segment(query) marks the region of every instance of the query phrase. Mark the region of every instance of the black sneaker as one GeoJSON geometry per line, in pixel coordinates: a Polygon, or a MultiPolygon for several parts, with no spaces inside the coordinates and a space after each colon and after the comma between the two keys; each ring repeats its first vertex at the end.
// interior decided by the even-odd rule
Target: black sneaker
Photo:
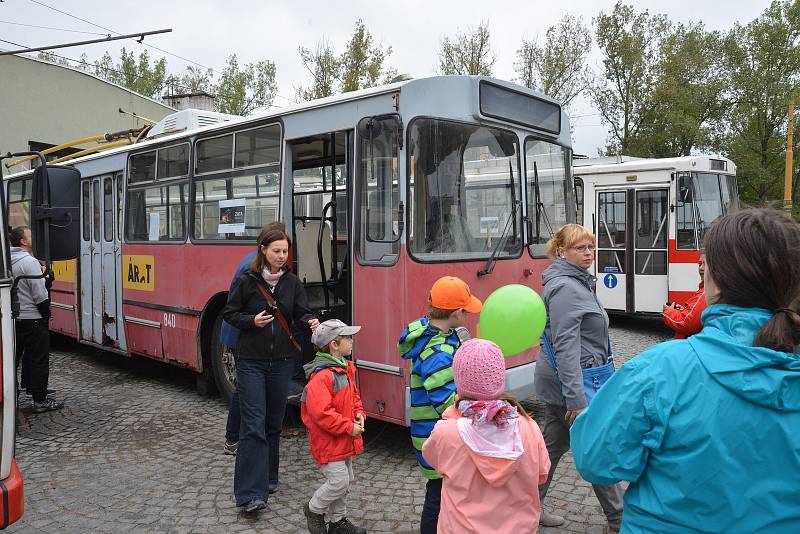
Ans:
{"type": "Polygon", "coordinates": [[[64,401],[60,402],[51,397],[47,397],[44,402],[40,403],[34,402],[33,405],[33,413],[42,413],[50,411],[61,410],[64,406],[64,401]]]}
{"type": "Polygon", "coordinates": [[[365,528],[354,525],[346,517],[335,523],[331,522],[328,529],[327,534],[365,534],[368,532],[365,528]]]}
{"type": "Polygon", "coordinates": [[[266,503],[262,500],[258,499],[254,499],[244,505],[243,508],[244,513],[251,514],[261,510],[266,507],[266,503]]]}
{"type": "Polygon", "coordinates": [[[238,442],[233,442],[226,440],[223,449],[223,453],[226,455],[236,455],[238,448],[238,442]]]}
{"type": "Polygon", "coordinates": [[[268,494],[272,495],[273,494],[277,493],[278,489],[278,483],[276,482],[274,483],[269,483],[268,486],[268,494]]]}
{"type": "Polygon", "coordinates": [[[308,502],[304,504],[303,511],[307,521],[307,527],[310,534],[328,534],[328,532],[324,518],[324,514],[318,514],[311,511],[308,502]]]}

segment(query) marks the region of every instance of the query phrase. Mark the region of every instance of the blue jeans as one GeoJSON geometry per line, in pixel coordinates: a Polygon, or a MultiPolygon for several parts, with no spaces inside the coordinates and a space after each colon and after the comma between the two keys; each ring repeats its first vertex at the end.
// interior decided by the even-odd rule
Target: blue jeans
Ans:
{"type": "Polygon", "coordinates": [[[284,417],[289,384],[294,367],[294,358],[267,360],[245,359],[241,358],[237,360],[237,387],[241,417],[238,448],[235,463],[234,490],[237,506],[242,506],[255,499],[267,501],[268,484],[278,484],[279,456],[279,440],[284,417]]]}
{"type": "Polygon", "coordinates": [[[437,530],[440,507],[441,495],[443,479],[427,480],[425,499],[421,516],[420,529],[421,534],[436,534],[437,530]]]}
{"type": "MultiPolygon", "coordinates": [[[[241,418],[238,385],[236,386],[229,405],[229,411],[226,425],[225,440],[231,443],[235,443],[239,441],[239,431],[241,418]]],[[[302,366],[308,362],[302,359],[302,355],[298,353],[294,360],[292,379],[298,382],[304,383],[305,379],[305,372],[302,366]]]]}
{"type": "Polygon", "coordinates": [[[229,406],[229,411],[227,419],[225,437],[226,441],[229,442],[234,443],[239,441],[239,430],[241,422],[240,401],[239,399],[238,384],[234,390],[229,406]]]}

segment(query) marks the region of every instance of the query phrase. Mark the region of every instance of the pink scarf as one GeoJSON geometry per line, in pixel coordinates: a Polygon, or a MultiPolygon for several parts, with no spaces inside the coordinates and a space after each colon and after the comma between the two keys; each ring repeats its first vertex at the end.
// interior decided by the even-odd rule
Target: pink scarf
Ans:
{"type": "Polygon", "coordinates": [[[268,267],[264,267],[262,270],[262,276],[269,286],[273,292],[280,278],[284,273],[286,271],[280,270],[274,274],[269,271],[268,267]]]}
{"type": "Polygon", "coordinates": [[[525,451],[519,434],[518,423],[519,415],[516,408],[506,401],[502,400],[483,401],[463,400],[458,402],[458,409],[462,414],[457,423],[460,435],[464,443],[477,454],[484,456],[517,460],[525,451]]]}

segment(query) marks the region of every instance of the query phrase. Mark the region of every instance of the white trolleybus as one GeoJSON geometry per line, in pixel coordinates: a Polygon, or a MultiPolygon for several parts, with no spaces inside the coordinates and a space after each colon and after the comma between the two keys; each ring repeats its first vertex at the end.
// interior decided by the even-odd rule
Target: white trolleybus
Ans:
{"type": "Polygon", "coordinates": [[[707,230],[714,219],[739,206],[735,164],[729,160],[718,156],[691,156],[665,159],[633,159],[619,163],[608,163],[596,160],[574,160],[574,170],[577,198],[584,201],[579,208],[578,219],[596,234],[598,241],[594,274],[598,278],[597,296],[607,310],[628,313],[661,313],[665,302],[682,302],[697,289],[700,281],[697,266],[707,230]]]}

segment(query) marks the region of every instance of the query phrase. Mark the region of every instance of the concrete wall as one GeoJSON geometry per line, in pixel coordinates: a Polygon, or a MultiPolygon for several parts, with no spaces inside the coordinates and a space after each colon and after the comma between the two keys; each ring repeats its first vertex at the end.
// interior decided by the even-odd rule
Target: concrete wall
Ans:
{"type": "MultiPolygon", "coordinates": [[[[143,121],[118,112],[119,107],[156,121],[175,111],[168,106],[83,72],[19,56],[0,56],[0,153],[28,150],[28,141],[35,141],[54,145],[80,138],[144,126],[143,121]]],[[[23,169],[18,166],[10,170],[16,172],[23,169]]]]}

